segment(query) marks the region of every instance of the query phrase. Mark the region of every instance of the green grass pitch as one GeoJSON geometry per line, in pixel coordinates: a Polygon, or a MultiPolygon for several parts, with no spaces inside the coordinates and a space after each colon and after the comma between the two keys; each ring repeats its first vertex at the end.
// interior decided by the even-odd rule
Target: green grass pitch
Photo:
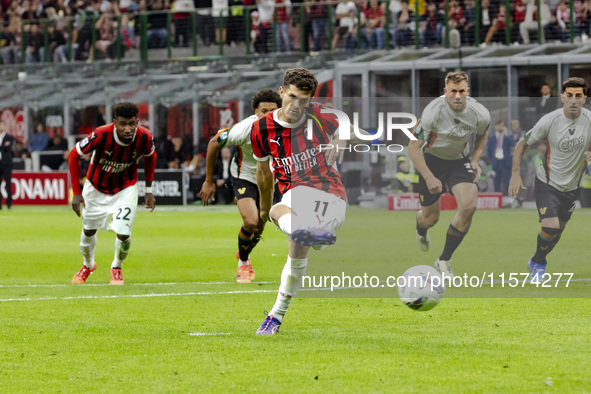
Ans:
{"type": "MultiPolygon", "coordinates": [[[[429,312],[416,312],[401,304],[395,289],[381,288],[372,293],[354,289],[335,293],[303,290],[292,305],[278,334],[272,337],[256,337],[254,333],[273,304],[287,250],[285,237],[270,225],[251,257],[258,278],[251,284],[235,284],[235,255],[240,219],[235,207],[196,208],[187,212],[158,209],[151,214],[140,208],[134,225],[131,252],[122,269],[126,286],[109,286],[109,268],[113,255],[114,234],[99,232],[96,256],[98,267],[85,285],[72,286],[69,282],[82,263],[78,248],[81,221],[69,208],[15,207],[12,212],[0,211],[0,392],[233,392],[256,391],[299,392],[522,392],[591,393],[591,320],[589,248],[589,210],[577,210],[557,247],[549,257],[549,272],[575,272],[570,288],[526,289],[511,290],[497,286],[492,289],[449,289],[440,305],[429,312]]],[[[433,263],[443,247],[445,232],[454,213],[443,212],[440,223],[431,231],[432,250],[423,254],[415,244],[413,212],[388,212],[350,207],[336,245],[321,252],[310,252],[308,273],[399,275],[409,266],[433,263]]],[[[484,272],[522,272],[534,249],[538,226],[536,212],[524,210],[477,211],[472,229],[454,256],[454,271],[478,275],[484,272]]]]}

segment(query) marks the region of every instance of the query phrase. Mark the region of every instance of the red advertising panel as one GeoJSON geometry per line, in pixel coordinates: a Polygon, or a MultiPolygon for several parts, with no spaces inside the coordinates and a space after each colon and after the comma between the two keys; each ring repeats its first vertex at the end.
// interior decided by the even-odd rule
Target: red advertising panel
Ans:
{"type": "MultiPolygon", "coordinates": [[[[388,196],[388,209],[398,211],[417,211],[421,209],[419,195],[418,193],[400,193],[398,194],[392,194],[388,196]]],[[[502,208],[502,193],[478,193],[477,209],[498,209],[502,208]]],[[[443,193],[440,201],[442,210],[453,210],[457,209],[457,204],[455,198],[450,193],[443,193]]]]}
{"type": "MultiPolygon", "coordinates": [[[[69,201],[68,180],[68,172],[49,172],[45,173],[37,172],[18,172],[14,171],[12,177],[12,192],[14,205],[67,205],[69,201]]],[[[7,195],[6,186],[4,179],[0,185],[0,191],[4,199],[7,195]]]]}

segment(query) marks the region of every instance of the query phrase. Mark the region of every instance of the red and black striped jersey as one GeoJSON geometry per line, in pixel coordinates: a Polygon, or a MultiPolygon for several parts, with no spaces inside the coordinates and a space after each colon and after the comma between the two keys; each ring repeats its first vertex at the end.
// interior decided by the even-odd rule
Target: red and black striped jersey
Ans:
{"type": "Polygon", "coordinates": [[[131,143],[125,144],[120,141],[116,134],[114,122],[97,128],[85,138],[76,144],[76,149],[79,155],[92,153],[87,174],[87,178],[98,191],[106,194],[113,195],[127,187],[136,184],[137,180],[138,161],[142,155],[149,156],[153,154],[155,149],[152,135],[148,129],[141,126],[137,126],[136,132],[131,143]]]}
{"type": "Polygon", "coordinates": [[[305,114],[296,124],[290,124],[280,121],[277,116],[277,110],[267,114],[254,123],[251,135],[251,142],[255,159],[260,161],[265,160],[270,156],[272,159],[271,168],[279,184],[279,189],[282,194],[297,186],[307,186],[334,194],[346,201],[346,193],[336,166],[328,166],[323,151],[333,138],[338,129],[338,120],[333,114],[321,113],[322,105],[318,104],[311,104],[307,109],[305,114]],[[310,118],[312,127],[311,139],[307,128],[310,118]]]}

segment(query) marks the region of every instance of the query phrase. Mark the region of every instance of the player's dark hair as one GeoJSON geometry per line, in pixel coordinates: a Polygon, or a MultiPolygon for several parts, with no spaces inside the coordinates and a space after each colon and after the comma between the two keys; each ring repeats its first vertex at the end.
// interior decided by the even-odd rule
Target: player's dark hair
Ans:
{"type": "Polygon", "coordinates": [[[123,102],[118,104],[113,107],[113,118],[121,117],[127,119],[136,118],[139,112],[139,108],[134,104],[130,102],[123,102]]]}
{"type": "Polygon", "coordinates": [[[462,82],[463,81],[469,82],[468,77],[468,75],[463,71],[459,71],[457,72],[450,72],[446,75],[445,82],[446,87],[449,82],[455,83],[457,84],[462,82]]]}
{"type": "Polygon", "coordinates": [[[583,92],[586,96],[588,87],[586,82],[583,78],[575,77],[571,77],[564,81],[562,85],[562,93],[564,93],[567,88],[583,88],[583,92]]]}
{"type": "Polygon", "coordinates": [[[315,77],[309,70],[301,68],[292,68],[294,69],[289,69],[285,72],[283,82],[283,87],[286,88],[290,85],[294,86],[298,89],[313,96],[315,93],[318,85],[318,81],[315,77]]]}
{"type": "Polygon", "coordinates": [[[252,101],[252,106],[253,110],[256,110],[260,104],[260,103],[265,102],[276,103],[279,109],[281,107],[282,101],[281,97],[278,92],[270,89],[263,89],[254,95],[252,101]]]}

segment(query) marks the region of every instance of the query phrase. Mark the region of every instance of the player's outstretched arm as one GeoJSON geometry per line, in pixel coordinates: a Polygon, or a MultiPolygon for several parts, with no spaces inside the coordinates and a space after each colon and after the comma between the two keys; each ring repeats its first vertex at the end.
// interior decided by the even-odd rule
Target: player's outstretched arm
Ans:
{"type": "Polygon", "coordinates": [[[424,179],[428,188],[430,193],[435,194],[442,192],[442,184],[440,180],[435,177],[427,165],[423,154],[421,150],[422,147],[425,142],[422,140],[414,140],[409,142],[408,151],[409,157],[413,163],[415,167],[419,172],[424,179]]]}
{"type": "Polygon", "coordinates": [[[154,179],[154,176],[156,164],[156,152],[154,151],[151,155],[145,156],[144,160],[145,176],[145,182],[146,188],[144,206],[152,212],[155,208],[156,202],[155,198],[152,192],[152,183],[154,179]]]}
{"type": "Polygon", "coordinates": [[[508,196],[515,198],[521,189],[527,189],[523,184],[520,172],[521,163],[525,150],[528,146],[524,139],[521,139],[515,147],[512,166],[512,172],[509,184],[508,196]]]}
{"type": "Polygon", "coordinates": [[[215,202],[215,196],[216,188],[214,180],[214,174],[215,166],[220,146],[216,135],[209,140],[206,156],[206,174],[205,179],[200,192],[200,197],[202,201],[202,206],[208,206],[210,200],[215,202]]]}
{"type": "Polygon", "coordinates": [[[257,165],[257,183],[260,195],[260,217],[263,222],[267,222],[269,219],[269,215],[273,200],[273,196],[274,178],[269,166],[269,160],[264,161],[259,161],[257,165]]]}
{"type": "Polygon", "coordinates": [[[81,203],[84,207],[84,200],[81,194],[81,190],[79,181],[80,179],[80,161],[79,163],[80,157],[75,146],[70,152],[68,158],[68,162],[71,181],[73,193],[72,206],[73,211],[80,217],[81,215],[81,203]]]}
{"type": "Polygon", "coordinates": [[[477,183],[480,179],[482,171],[481,167],[479,165],[480,160],[484,154],[486,147],[488,139],[488,132],[483,133],[485,134],[479,135],[477,134],[475,138],[475,146],[473,156],[470,165],[475,175],[474,183],[477,183]]]}

